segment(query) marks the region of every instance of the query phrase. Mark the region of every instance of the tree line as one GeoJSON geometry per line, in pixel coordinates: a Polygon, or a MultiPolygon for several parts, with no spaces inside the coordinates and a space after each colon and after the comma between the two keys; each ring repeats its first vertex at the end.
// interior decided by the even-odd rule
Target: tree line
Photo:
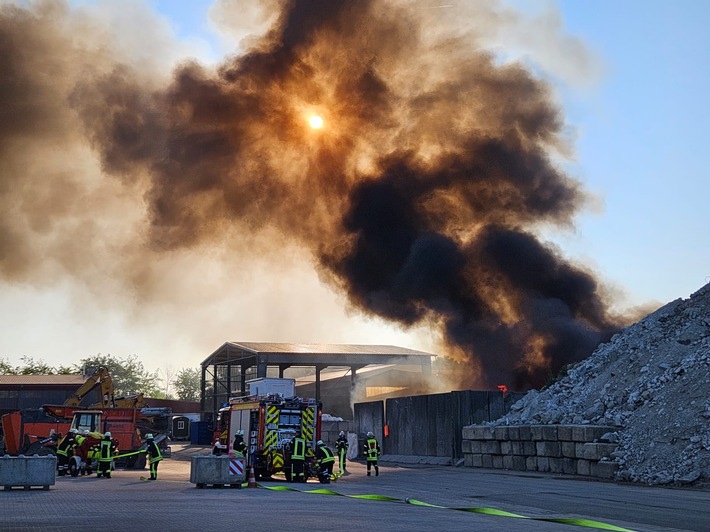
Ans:
{"type": "Polygon", "coordinates": [[[110,373],[114,387],[116,396],[123,396],[141,393],[146,397],[196,401],[200,400],[201,382],[201,368],[183,368],[173,373],[166,369],[162,378],[159,369],[153,372],[147,371],[136,355],[132,355],[122,358],[108,354],[95,356],[81,359],[78,364],[54,367],[40,360],[27,356],[21,358],[22,364],[14,366],[0,357],[0,375],[34,375],[81,374],[88,369],[90,375],[92,370],[104,366],[110,373]]]}

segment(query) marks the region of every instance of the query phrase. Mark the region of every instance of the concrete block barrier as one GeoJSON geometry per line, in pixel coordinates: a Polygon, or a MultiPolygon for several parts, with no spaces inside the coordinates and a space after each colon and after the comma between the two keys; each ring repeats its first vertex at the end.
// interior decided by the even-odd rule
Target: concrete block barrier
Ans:
{"type": "Polygon", "coordinates": [[[27,456],[22,455],[15,457],[5,455],[0,460],[0,484],[5,490],[9,490],[15,487],[21,487],[28,490],[34,487],[40,487],[48,491],[50,486],[55,484],[57,462],[56,457],[51,455],[45,456],[37,456],[39,455],[27,456]]]}
{"type": "Polygon", "coordinates": [[[519,471],[531,471],[556,473],[613,479],[619,465],[611,461],[610,457],[617,447],[615,443],[603,441],[601,437],[610,432],[614,432],[614,427],[586,425],[528,425],[499,427],[472,426],[462,428],[463,438],[462,446],[465,467],[498,468],[519,471]]]}
{"type": "Polygon", "coordinates": [[[240,488],[245,481],[247,472],[245,458],[241,457],[237,457],[208,455],[191,456],[191,461],[190,482],[196,485],[197,488],[203,488],[207,486],[220,487],[227,486],[235,488],[240,488]]]}

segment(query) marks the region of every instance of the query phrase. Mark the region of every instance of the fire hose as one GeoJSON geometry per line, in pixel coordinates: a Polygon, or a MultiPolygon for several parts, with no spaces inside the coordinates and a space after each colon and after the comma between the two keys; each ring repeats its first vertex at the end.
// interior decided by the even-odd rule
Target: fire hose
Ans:
{"type": "Polygon", "coordinates": [[[138,450],[138,451],[127,453],[116,455],[112,457],[113,459],[122,458],[138,454],[144,453],[148,452],[145,450],[138,450]]]}
{"type": "Polygon", "coordinates": [[[346,495],[327,489],[302,490],[285,486],[268,486],[259,484],[258,486],[274,491],[285,491],[347,497],[357,499],[390,502],[403,502],[410,505],[475,513],[504,517],[551,522],[619,532],[634,532],[632,530],[603,522],[580,518],[550,517],[531,517],[513,513],[493,508],[479,507],[450,507],[432,504],[407,497],[403,499],[389,496],[371,494],[359,495],[346,495]]]}

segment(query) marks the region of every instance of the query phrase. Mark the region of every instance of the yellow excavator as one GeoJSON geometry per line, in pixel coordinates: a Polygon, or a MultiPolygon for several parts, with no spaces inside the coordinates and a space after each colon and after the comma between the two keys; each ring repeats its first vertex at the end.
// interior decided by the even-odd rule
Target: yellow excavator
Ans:
{"type": "Polygon", "coordinates": [[[91,409],[100,408],[141,408],[148,407],[142,394],[130,395],[116,398],[114,395],[114,388],[111,376],[107,368],[103,367],[99,367],[94,372],[77,391],[64,402],[64,406],[79,406],[84,397],[100,385],[101,389],[101,401],[87,406],[91,409]]]}

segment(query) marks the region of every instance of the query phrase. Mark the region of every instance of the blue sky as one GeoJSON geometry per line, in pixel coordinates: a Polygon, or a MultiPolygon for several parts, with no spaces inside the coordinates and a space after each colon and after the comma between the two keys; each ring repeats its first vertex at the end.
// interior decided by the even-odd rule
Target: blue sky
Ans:
{"type": "Polygon", "coordinates": [[[710,217],[705,206],[710,195],[710,181],[705,157],[710,106],[706,97],[710,88],[710,71],[707,67],[710,45],[706,29],[710,18],[710,4],[698,1],[664,2],[612,2],[608,1],[580,2],[571,0],[560,2],[566,29],[583,40],[605,65],[605,74],[596,87],[587,94],[570,96],[567,107],[568,119],[582,131],[576,145],[578,157],[577,172],[587,188],[604,199],[604,210],[598,214],[581,216],[578,226],[580,242],[572,246],[576,253],[587,255],[598,264],[602,274],[624,288],[635,301],[654,300],[665,301],[686,296],[710,280],[710,217]]]}
{"type": "MultiPolygon", "coordinates": [[[[595,206],[579,213],[573,230],[545,233],[567,257],[592,267],[602,281],[609,284],[626,306],[684,298],[710,281],[710,217],[707,206],[710,190],[706,153],[707,125],[710,121],[710,70],[707,63],[710,56],[710,2],[685,0],[673,2],[654,0],[571,0],[545,1],[507,0],[529,16],[558,11],[563,32],[581,41],[594,59],[595,73],[580,83],[553,72],[540,72],[554,82],[568,126],[574,137],[574,157],[565,167],[596,198],[595,206]]],[[[273,291],[303,289],[288,299],[299,300],[306,293],[324,301],[308,324],[288,326],[297,308],[268,310],[257,308],[264,294],[252,285],[238,291],[248,311],[232,319],[243,321],[242,329],[229,328],[226,321],[191,336],[184,323],[134,322],[119,309],[93,308],[79,312],[65,294],[72,290],[60,282],[54,287],[3,286],[0,313],[6,328],[0,342],[0,355],[17,364],[22,354],[66,365],[101,351],[121,356],[135,353],[145,358],[148,369],[166,366],[160,357],[172,352],[175,366],[195,366],[225,340],[317,341],[351,343],[389,343],[426,350],[432,347],[418,335],[400,331],[373,320],[362,320],[343,310],[342,299],[320,286],[315,274],[301,273],[269,289],[273,291]],[[281,320],[283,326],[279,334],[268,336],[254,324],[281,320]],[[333,327],[320,316],[335,315],[343,327],[333,327]]],[[[234,44],[219,37],[207,15],[213,1],[144,0],[167,20],[176,38],[205,62],[217,62],[234,44]]],[[[564,63],[565,49],[554,50],[559,62],[564,63]]],[[[95,1],[76,0],[70,4],[91,4],[95,1]]],[[[209,311],[224,314],[223,306],[209,311]]]]}

